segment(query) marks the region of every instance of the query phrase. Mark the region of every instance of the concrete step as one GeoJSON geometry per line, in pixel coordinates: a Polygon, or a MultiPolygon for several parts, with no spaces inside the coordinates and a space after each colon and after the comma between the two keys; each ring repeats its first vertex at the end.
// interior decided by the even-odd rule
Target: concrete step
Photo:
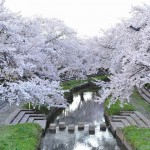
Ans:
{"type": "Polygon", "coordinates": [[[146,102],[150,104],[150,99],[141,89],[137,87],[137,90],[143,99],[145,99],[146,102]]]}
{"type": "Polygon", "coordinates": [[[141,118],[142,121],[149,127],[150,127],[150,120],[147,119],[144,115],[137,111],[135,111],[135,114],[140,118],[141,118]]]}
{"type": "Polygon", "coordinates": [[[33,111],[29,109],[19,109],[19,108],[15,110],[8,118],[7,120],[6,118],[5,124],[11,124],[13,121],[17,116],[20,112],[21,111],[33,111]]]}
{"type": "Polygon", "coordinates": [[[112,119],[112,122],[122,122],[124,126],[130,126],[131,124],[125,119],[127,118],[123,119],[112,119]]]}
{"type": "Polygon", "coordinates": [[[22,111],[22,109],[12,122],[11,124],[15,125],[16,124],[20,123],[20,122],[26,113],[27,114],[36,113],[34,111],[30,111],[26,110],[22,111]]]}
{"type": "Polygon", "coordinates": [[[43,130],[45,129],[46,125],[46,120],[35,120],[32,122],[39,124],[43,130]]]}
{"type": "Polygon", "coordinates": [[[45,118],[45,115],[41,114],[27,114],[27,112],[21,120],[20,123],[25,123],[29,121],[27,120],[31,117],[41,117],[45,118]]]}
{"type": "Polygon", "coordinates": [[[27,121],[28,122],[34,122],[36,120],[45,120],[45,117],[38,117],[34,116],[36,117],[29,117],[27,121]]]}
{"type": "Polygon", "coordinates": [[[133,111],[120,111],[120,114],[125,113],[130,113],[130,114],[135,112],[133,111]]]}
{"type": "Polygon", "coordinates": [[[131,119],[135,119],[133,120],[141,127],[147,127],[147,125],[135,114],[131,114],[129,115],[133,118],[131,119]]]}
{"type": "Polygon", "coordinates": [[[133,118],[128,115],[129,116],[118,116],[114,115],[113,117],[112,115],[112,119],[126,119],[129,123],[131,125],[137,125],[137,123],[132,119],[133,118]]]}
{"type": "Polygon", "coordinates": [[[137,124],[132,117],[128,116],[126,118],[131,125],[133,125],[137,126],[137,124]]]}
{"type": "Polygon", "coordinates": [[[117,128],[121,128],[126,126],[133,125],[147,128],[150,127],[150,120],[147,119],[144,115],[137,111],[122,111],[121,110],[120,115],[115,115],[109,118],[110,126],[111,129],[114,135],[116,132],[117,128]]]}
{"type": "Polygon", "coordinates": [[[144,94],[150,99],[150,92],[148,91],[143,87],[141,89],[144,94]]]}
{"type": "Polygon", "coordinates": [[[115,133],[117,128],[123,128],[124,126],[125,125],[121,122],[114,122],[110,121],[110,126],[111,130],[113,133],[114,135],[115,133]]]}

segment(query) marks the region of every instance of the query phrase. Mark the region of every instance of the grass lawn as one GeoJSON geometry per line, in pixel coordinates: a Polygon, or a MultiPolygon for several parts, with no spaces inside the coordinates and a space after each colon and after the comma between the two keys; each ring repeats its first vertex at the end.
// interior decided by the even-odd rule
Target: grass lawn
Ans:
{"type": "Polygon", "coordinates": [[[134,150],[150,150],[150,128],[140,128],[132,126],[128,126],[130,127],[126,127],[122,129],[127,141],[130,143],[134,150]]]}
{"type": "Polygon", "coordinates": [[[107,75],[96,75],[98,76],[90,77],[89,77],[85,80],[72,80],[64,82],[62,82],[61,87],[65,90],[69,90],[75,87],[87,82],[94,81],[94,79],[100,80],[107,81],[109,80],[107,75]]]}
{"type": "Polygon", "coordinates": [[[61,86],[64,90],[68,90],[72,89],[72,88],[80,85],[87,82],[86,80],[71,80],[69,81],[63,82],[61,85],[61,86]]]}
{"type": "Polygon", "coordinates": [[[91,80],[97,79],[98,80],[106,81],[109,81],[108,76],[109,75],[96,75],[98,76],[90,77],[91,80]]]}
{"type": "Polygon", "coordinates": [[[0,150],[36,150],[37,147],[40,139],[41,137],[41,131],[42,131],[41,127],[37,124],[29,123],[24,123],[26,124],[8,125],[1,125],[0,128],[0,150]]]}
{"type": "Polygon", "coordinates": [[[130,104],[124,104],[123,107],[120,107],[120,101],[118,100],[114,103],[116,104],[112,104],[109,109],[108,107],[107,107],[109,103],[109,99],[107,99],[104,104],[105,109],[105,113],[109,115],[119,115],[120,113],[120,111],[133,111],[134,109],[134,107],[130,104]]]}

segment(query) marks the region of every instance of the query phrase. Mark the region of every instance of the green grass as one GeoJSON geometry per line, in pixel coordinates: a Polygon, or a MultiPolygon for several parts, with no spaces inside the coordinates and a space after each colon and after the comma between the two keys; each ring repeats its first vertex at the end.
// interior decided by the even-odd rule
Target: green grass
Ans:
{"type": "Polygon", "coordinates": [[[109,79],[108,80],[108,75],[96,75],[98,76],[91,77],[89,78],[93,81],[95,79],[104,81],[108,81],[109,79]]]}
{"type": "Polygon", "coordinates": [[[109,80],[107,75],[99,75],[95,76],[94,77],[92,76],[89,77],[85,80],[72,80],[61,83],[61,87],[65,90],[69,90],[77,86],[81,86],[79,85],[83,84],[87,82],[94,81],[94,79],[100,80],[107,81],[109,80]]]}
{"type": "MultiPolygon", "coordinates": [[[[49,112],[48,105],[46,105],[42,104],[42,106],[41,104],[39,109],[39,105],[37,105],[35,106],[35,110],[37,113],[41,113],[48,114],[49,112]]],[[[33,105],[34,104],[30,103],[30,107],[29,108],[29,103],[25,103],[22,107],[22,108],[29,109],[33,109],[33,105]]]]}
{"type": "Polygon", "coordinates": [[[126,140],[130,143],[134,150],[150,150],[150,128],[141,128],[133,126],[128,126],[130,127],[126,127],[122,129],[125,136],[126,140]]]}
{"type": "Polygon", "coordinates": [[[86,80],[71,80],[69,81],[63,82],[61,85],[61,86],[64,90],[68,90],[72,89],[72,88],[80,85],[87,82],[86,80]]]}
{"type": "Polygon", "coordinates": [[[9,126],[3,125],[0,126],[0,150],[36,150],[37,147],[40,139],[41,137],[41,127],[37,124],[29,123],[25,123],[27,124],[21,124],[13,125],[9,126]]]}
{"type": "Polygon", "coordinates": [[[131,104],[134,106],[135,110],[139,111],[144,114],[144,115],[150,119],[150,104],[147,103],[140,95],[137,90],[134,90],[132,95],[131,96],[131,104]]]}
{"type": "Polygon", "coordinates": [[[134,109],[134,107],[130,104],[125,103],[122,108],[120,105],[120,101],[118,100],[113,104],[110,106],[110,108],[107,107],[109,103],[110,100],[108,99],[106,100],[105,101],[104,106],[105,112],[106,114],[111,115],[119,115],[120,113],[120,111],[133,111],[134,109]]]}

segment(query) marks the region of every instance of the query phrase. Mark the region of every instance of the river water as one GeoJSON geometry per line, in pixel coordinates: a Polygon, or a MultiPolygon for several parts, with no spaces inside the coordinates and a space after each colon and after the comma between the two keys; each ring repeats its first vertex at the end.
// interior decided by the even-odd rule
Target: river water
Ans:
{"type": "Polygon", "coordinates": [[[69,107],[62,111],[61,115],[60,115],[56,117],[55,122],[57,125],[60,121],[64,121],[67,125],[72,124],[78,125],[78,122],[85,122],[85,129],[82,131],[78,131],[77,127],[76,125],[75,132],[73,133],[68,133],[67,129],[66,129],[62,131],[59,131],[58,127],[56,133],[52,133],[48,132],[46,133],[45,137],[43,137],[41,145],[41,150],[120,150],[117,144],[116,140],[112,135],[108,129],[105,131],[100,131],[100,123],[105,122],[103,114],[104,114],[103,104],[99,104],[93,101],[94,98],[97,94],[97,92],[91,92],[87,90],[88,91],[82,91],[74,93],[72,102],[69,107]],[[95,132],[93,135],[89,134],[88,129],[88,125],[93,123],[96,127],[95,132]]]}

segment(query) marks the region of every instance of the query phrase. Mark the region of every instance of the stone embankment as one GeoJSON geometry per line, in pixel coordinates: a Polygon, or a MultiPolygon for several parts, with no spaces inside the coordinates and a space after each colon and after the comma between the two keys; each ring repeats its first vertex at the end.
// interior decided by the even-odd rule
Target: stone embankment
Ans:
{"type": "Polygon", "coordinates": [[[137,111],[122,111],[121,110],[120,115],[107,116],[109,115],[105,114],[105,118],[107,123],[110,127],[110,131],[111,130],[113,134],[116,138],[122,150],[132,150],[132,148],[128,142],[126,140],[122,132],[121,128],[133,125],[136,126],[143,128],[150,128],[150,120],[147,119],[144,115],[137,111]]]}

